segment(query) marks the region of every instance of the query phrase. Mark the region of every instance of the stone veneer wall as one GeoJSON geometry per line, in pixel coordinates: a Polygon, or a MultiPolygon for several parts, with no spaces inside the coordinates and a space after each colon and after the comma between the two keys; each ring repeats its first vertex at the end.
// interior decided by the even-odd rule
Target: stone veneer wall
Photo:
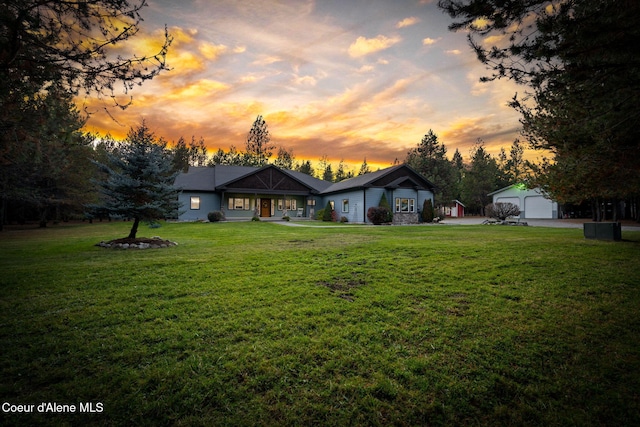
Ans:
{"type": "Polygon", "coordinates": [[[418,213],[393,213],[393,224],[396,225],[415,224],[419,223],[419,218],[418,213]]]}

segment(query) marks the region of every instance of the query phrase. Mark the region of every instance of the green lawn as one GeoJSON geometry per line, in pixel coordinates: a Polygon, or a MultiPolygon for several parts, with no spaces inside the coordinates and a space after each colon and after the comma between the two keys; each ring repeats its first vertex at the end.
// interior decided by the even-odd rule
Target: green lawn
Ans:
{"type": "Polygon", "coordinates": [[[452,226],[390,227],[290,227],[264,222],[201,224],[165,224],[159,229],[140,228],[139,236],[160,236],[180,244],[168,249],[129,251],[101,249],[93,244],[126,235],[131,223],[102,223],[0,233],[0,396],[2,425],[288,425],[457,425],[640,426],[640,232],[623,232],[623,243],[584,240],[582,230],[527,227],[452,226]],[[44,403],[76,405],[76,413],[6,414],[7,405],[44,403]],[[79,413],[80,403],[91,402],[103,412],[79,413]]]}

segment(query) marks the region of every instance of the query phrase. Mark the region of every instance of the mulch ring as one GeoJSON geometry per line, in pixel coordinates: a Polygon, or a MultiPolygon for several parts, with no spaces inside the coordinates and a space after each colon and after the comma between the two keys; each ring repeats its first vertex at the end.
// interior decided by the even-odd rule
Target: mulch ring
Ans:
{"type": "Polygon", "coordinates": [[[178,245],[176,243],[156,236],[151,238],[142,237],[138,238],[122,238],[113,240],[106,242],[102,241],[94,246],[113,249],[156,249],[165,248],[178,245]]]}

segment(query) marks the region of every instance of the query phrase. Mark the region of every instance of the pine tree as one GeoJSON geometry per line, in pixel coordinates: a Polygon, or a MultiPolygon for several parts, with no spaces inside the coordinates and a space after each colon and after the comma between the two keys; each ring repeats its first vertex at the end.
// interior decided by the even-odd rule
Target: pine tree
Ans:
{"type": "Polygon", "coordinates": [[[366,174],[371,172],[366,160],[366,157],[365,157],[361,166],[358,173],[358,176],[366,174]]]}
{"type": "Polygon", "coordinates": [[[444,144],[439,142],[436,134],[430,129],[420,142],[417,147],[409,151],[406,159],[406,163],[415,169],[438,187],[435,197],[436,204],[446,203],[454,198],[455,186],[455,175],[452,165],[448,160],[446,154],[447,150],[444,144]]]}
{"type": "Polygon", "coordinates": [[[181,171],[186,173],[189,169],[189,149],[183,137],[180,137],[178,141],[175,144],[172,150],[173,156],[173,167],[175,171],[181,171]]]}
{"type": "Polygon", "coordinates": [[[293,168],[295,157],[292,149],[287,150],[283,147],[279,147],[277,154],[277,157],[274,163],[274,165],[282,169],[292,170],[293,168]]]}
{"type": "Polygon", "coordinates": [[[496,160],[488,153],[484,147],[484,142],[479,139],[473,149],[471,157],[471,162],[464,178],[462,191],[463,195],[463,199],[466,203],[470,211],[484,214],[483,210],[486,205],[491,202],[491,197],[487,194],[499,188],[499,176],[500,174],[496,160]]]}
{"type": "Polygon", "coordinates": [[[640,138],[638,94],[640,90],[640,45],[636,41],[640,35],[640,3],[636,0],[576,0],[552,2],[545,0],[439,0],[439,6],[455,20],[450,29],[463,30],[478,59],[492,71],[490,75],[480,80],[509,79],[524,86],[524,96],[516,94],[508,104],[522,115],[523,134],[533,149],[543,150],[552,157],[543,163],[536,181],[551,197],[560,202],[578,203],[588,201],[600,206],[604,199],[617,206],[620,199],[627,199],[628,205],[632,205],[640,192],[640,162],[636,159],[640,148],[640,138]]]}
{"type": "Polygon", "coordinates": [[[266,123],[261,115],[258,115],[252,126],[247,137],[246,144],[246,153],[252,158],[253,162],[256,166],[263,166],[267,164],[270,157],[275,146],[269,143],[271,138],[266,123]]]}
{"type": "Polygon", "coordinates": [[[99,183],[103,200],[102,204],[89,206],[95,210],[100,210],[110,215],[117,215],[134,219],[128,238],[135,239],[140,221],[153,221],[167,217],[177,215],[180,204],[178,200],[178,190],[173,185],[178,172],[174,172],[171,155],[166,148],[166,143],[162,140],[157,140],[144,122],[136,129],[130,129],[125,142],[117,152],[108,153],[108,164],[96,162],[99,168],[106,173],[108,179],[99,183]]]}
{"type": "Polygon", "coordinates": [[[349,171],[345,171],[344,160],[342,159],[338,165],[334,178],[335,182],[339,182],[346,179],[353,177],[353,172],[349,171]]]}
{"type": "Polygon", "coordinates": [[[314,168],[309,160],[308,160],[300,162],[296,165],[295,170],[302,173],[312,176],[314,176],[315,172],[314,168]]]}

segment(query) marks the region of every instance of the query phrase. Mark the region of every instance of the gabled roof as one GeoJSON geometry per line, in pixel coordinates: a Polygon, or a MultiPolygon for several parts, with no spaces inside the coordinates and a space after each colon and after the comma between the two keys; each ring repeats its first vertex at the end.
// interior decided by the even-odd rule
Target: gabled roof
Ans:
{"type": "Polygon", "coordinates": [[[282,170],[292,176],[304,184],[314,189],[319,192],[321,192],[332,185],[332,183],[327,181],[322,180],[301,172],[289,170],[282,170]]]}
{"type": "Polygon", "coordinates": [[[402,183],[410,182],[412,187],[422,189],[434,190],[435,185],[429,181],[408,165],[402,164],[373,172],[361,175],[335,183],[321,193],[326,194],[344,191],[348,190],[379,186],[385,188],[398,188],[402,183]],[[388,180],[383,179],[388,177],[388,180]]]}
{"type": "Polygon", "coordinates": [[[213,167],[190,167],[187,173],[180,173],[176,179],[175,186],[184,190],[191,191],[209,191],[213,192],[223,188],[232,183],[269,168],[277,169],[314,192],[320,192],[330,186],[331,182],[324,181],[300,172],[278,168],[272,165],[268,165],[260,168],[248,166],[217,165],[213,167]]]}
{"type": "Polygon", "coordinates": [[[256,172],[257,168],[249,166],[216,165],[216,166],[208,168],[215,170],[215,186],[218,187],[225,185],[242,177],[256,172]]]}
{"type": "Polygon", "coordinates": [[[507,190],[510,189],[516,185],[514,184],[506,187],[504,187],[500,189],[487,194],[488,196],[492,196],[493,195],[507,190]]]}
{"type": "Polygon", "coordinates": [[[214,168],[206,167],[189,167],[188,173],[181,172],[176,178],[174,183],[175,187],[185,190],[196,191],[215,191],[215,172],[214,168]]]}
{"type": "Polygon", "coordinates": [[[175,186],[187,191],[213,191],[225,190],[234,184],[270,169],[286,175],[313,193],[326,194],[370,187],[393,188],[406,187],[433,190],[436,186],[408,165],[401,164],[334,183],[322,180],[300,172],[278,168],[272,164],[260,168],[244,166],[217,165],[213,167],[190,167],[188,173],[180,173],[176,179],[175,186]]]}
{"type": "Polygon", "coordinates": [[[508,190],[514,188],[518,188],[523,191],[532,191],[539,194],[545,194],[541,187],[529,187],[525,184],[523,183],[519,183],[517,184],[513,184],[487,194],[489,196],[491,196],[508,190]]]}
{"type": "MultiPolygon", "coordinates": [[[[317,193],[332,183],[317,179],[306,174],[276,167],[276,166],[269,164],[259,168],[249,167],[247,173],[236,177],[222,184],[219,184],[215,187],[222,190],[225,190],[230,186],[252,176],[259,176],[270,169],[279,174],[283,174],[300,185],[312,192],[317,193]]],[[[223,165],[219,165],[214,168],[224,167],[223,165]]]]}

